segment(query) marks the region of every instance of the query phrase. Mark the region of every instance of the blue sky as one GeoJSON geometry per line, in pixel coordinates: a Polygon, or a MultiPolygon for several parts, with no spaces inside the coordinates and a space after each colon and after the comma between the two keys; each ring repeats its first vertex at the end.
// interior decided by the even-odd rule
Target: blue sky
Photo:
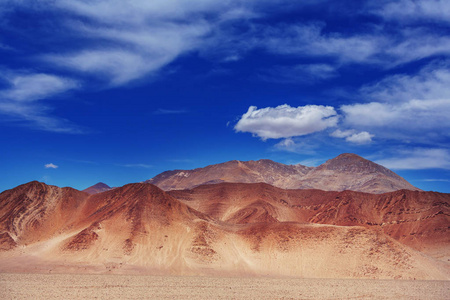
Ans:
{"type": "Polygon", "coordinates": [[[446,0],[412,1],[289,1],[137,0],[131,1],[107,0],[45,0],[35,1],[5,0],[0,2],[0,191],[34,180],[82,189],[101,181],[113,186],[146,180],[165,170],[195,168],[231,160],[253,160],[268,158],[282,163],[315,166],[344,152],[355,153],[390,168],[421,189],[450,192],[450,6],[446,0]]]}

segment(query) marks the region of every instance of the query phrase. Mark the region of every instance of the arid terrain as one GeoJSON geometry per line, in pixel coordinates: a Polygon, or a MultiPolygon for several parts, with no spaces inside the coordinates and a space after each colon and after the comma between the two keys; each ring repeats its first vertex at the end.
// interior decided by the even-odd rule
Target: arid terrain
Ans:
{"type": "Polygon", "coordinates": [[[115,275],[45,274],[0,274],[0,298],[5,299],[331,299],[409,299],[423,299],[446,300],[450,292],[450,281],[370,280],[342,279],[261,278],[205,277],[115,275]]]}
{"type": "MultiPolygon", "coordinates": [[[[112,290],[117,298],[136,286],[147,291],[141,294],[156,298],[189,295],[193,298],[325,298],[343,298],[350,293],[370,299],[386,287],[386,298],[425,298],[412,293],[418,283],[439,299],[447,293],[450,276],[450,194],[420,191],[414,188],[382,193],[367,193],[355,191],[327,191],[315,189],[284,189],[265,183],[210,183],[190,189],[165,191],[150,183],[135,183],[112,189],[99,184],[88,193],[70,188],[61,188],[34,181],[3,192],[0,196],[0,265],[1,283],[12,298],[23,298],[43,281],[51,279],[64,290],[77,290],[80,295],[91,290],[101,293],[112,290]],[[247,290],[243,284],[247,280],[249,286],[257,286],[264,281],[264,288],[247,290]],[[66,275],[47,275],[54,274],[92,274],[74,276],[69,285],[66,275]],[[401,289],[394,283],[399,281],[414,288],[401,289]],[[315,291],[310,288],[322,283],[323,290],[315,291]],[[355,279],[355,287],[349,287],[349,279],[355,279]],[[211,296],[200,292],[203,287],[211,296]],[[289,289],[295,281],[298,287],[289,289]],[[175,290],[170,285],[184,287],[175,290]],[[318,281],[307,282],[306,277],[318,281]],[[21,285],[29,286],[22,292],[21,285]]],[[[362,161],[369,171],[357,166],[360,162],[346,156],[327,164],[345,171],[357,168],[359,173],[372,172],[373,163],[362,161]]],[[[42,297],[57,295],[58,291],[48,287],[42,297]]],[[[383,186],[374,181],[374,186],[383,186]]]]}

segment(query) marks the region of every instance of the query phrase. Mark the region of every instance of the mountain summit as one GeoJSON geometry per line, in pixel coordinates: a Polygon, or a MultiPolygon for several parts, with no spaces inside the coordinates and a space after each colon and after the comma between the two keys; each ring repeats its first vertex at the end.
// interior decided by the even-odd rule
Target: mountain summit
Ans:
{"type": "Polygon", "coordinates": [[[330,191],[338,191],[349,190],[379,194],[403,189],[414,190],[419,190],[404,179],[390,170],[355,154],[346,153],[338,156],[317,167],[309,167],[301,165],[287,165],[266,159],[255,161],[231,161],[192,170],[177,170],[164,172],[147,181],[165,190],[173,190],[190,189],[200,185],[224,182],[245,183],[256,183],[261,182],[285,189],[318,189],[330,191]]]}
{"type": "Polygon", "coordinates": [[[85,192],[92,195],[93,194],[95,194],[111,190],[112,188],[104,183],[102,182],[100,182],[83,190],[83,192],[85,192]]]}

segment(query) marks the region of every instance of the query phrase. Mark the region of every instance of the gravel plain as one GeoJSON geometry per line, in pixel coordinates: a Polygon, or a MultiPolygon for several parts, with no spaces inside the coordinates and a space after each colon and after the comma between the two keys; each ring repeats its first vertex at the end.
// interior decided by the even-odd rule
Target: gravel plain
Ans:
{"type": "Polygon", "coordinates": [[[49,274],[22,274],[0,273],[0,299],[170,299],[450,299],[450,281],[394,280],[342,279],[267,278],[205,277],[114,275],[49,274]]]}

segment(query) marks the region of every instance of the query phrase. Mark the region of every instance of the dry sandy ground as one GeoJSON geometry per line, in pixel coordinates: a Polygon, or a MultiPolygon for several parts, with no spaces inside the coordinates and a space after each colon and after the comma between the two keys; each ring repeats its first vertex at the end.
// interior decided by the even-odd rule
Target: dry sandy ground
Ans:
{"type": "Polygon", "coordinates": [[[38,274],[11,274],[1,273],[0,278],[0,299],[127,299],[450,299],[450,281],[365,280],[343,279],[243,278],[152,276],[110,275],[38,274]]]}

